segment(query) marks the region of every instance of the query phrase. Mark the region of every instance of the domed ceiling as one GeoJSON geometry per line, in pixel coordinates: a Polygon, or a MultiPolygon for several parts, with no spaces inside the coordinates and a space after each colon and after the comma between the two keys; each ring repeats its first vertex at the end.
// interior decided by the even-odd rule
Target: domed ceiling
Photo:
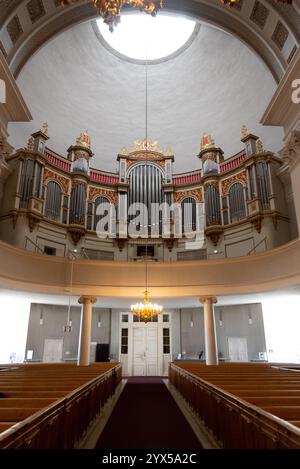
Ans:
{"type": "MultiPolygon", "coordinates": [[[[198,32],[188,46],[168,60],[148,65],[148,138],[159,142],[163,150],[171,144],[175,155],[175,171],[182,172],[199,168],[198,156],[201,136],[206,132],[212,134],[217,144],[224,150],[226,158],[241,150],[243,145],[240,141],[241,124],[245,124],[251,132],[260,136],[266,149],[276,152],[282,148],[282,133],[280,129],[263,127],[259,122],[276,88],[275,80],[266,66],[255,53],[233,36],[202,22],[198,32]]],[[[92,166],[113,172],[116,167],[116,157],[121,147],[126,146],[129,150],[134,141],[145,138],[145,65],[129,61],[111,52],[95,34],[95,25],[89,21],[72,27],[43,46],[25,65],[18,78],[18,84],[34,118],[32,122],[25,124],[12,124],[9,129],[11,143],[17,148],[26,146],[29,135],[41,127],[46,120],[49,124],[49,147],[63,155],[81,132],[87,129],[92,139],[92,148],[95,154],[92,166]]]]}

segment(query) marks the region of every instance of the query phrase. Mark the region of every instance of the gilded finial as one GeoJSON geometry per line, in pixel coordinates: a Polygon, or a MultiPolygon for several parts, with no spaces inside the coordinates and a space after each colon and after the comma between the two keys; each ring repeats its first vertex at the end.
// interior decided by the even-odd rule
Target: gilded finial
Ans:
{"type": "Polygon", "coordinates": [[[173,150],[171,145],[167,147],[165,152],[165,156],[173,156],[173,150]]]}
{"type": "Polygon", "coordinates": [[[76,143],[77,145],[82,146],[89,149],[91,148],[91,139],[89,135],[87,130],[85,130],[85,131],[81,133],[79,137],[77,138],[76,143]]]}
{"type": "Polygon", "coordinates": [[[126,155],[128,155],[128,151],[126,147],[124,146],[122,146],[120,150],[120,155],[128,156],[126,155]]]}
{"type": "Polygon", "coordinates": [[[43,123],[43,124],[40,130],[44,135],[48,136],[48,133],[49,127],[47,122],[43,123]]]}
{"type": "Polygon", "coordinates": [[[204,133],[202,138],[201,141],[201,150],[204,150],[210,148],[214,148],[215,146],[215,142],[211,135],[209,134],[204,133]]]}
{"type": "Polygon", "coordinates": [[[241,139],[242,139],[246,138],[249,134],[248,130],[246,125],[242,125],[241,130],[241,139]]]}

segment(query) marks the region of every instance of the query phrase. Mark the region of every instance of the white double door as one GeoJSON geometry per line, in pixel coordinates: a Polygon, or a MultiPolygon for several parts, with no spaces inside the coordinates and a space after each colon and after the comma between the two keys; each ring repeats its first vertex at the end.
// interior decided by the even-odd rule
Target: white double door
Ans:
{"type": "Polygon", "coordinates": [[[132,338],[133,352],[133,376],[155,376],[159,374],[158,328],[150,325],[142,326],[144,325],[138,325],[132,329],[133,334],[132,338]]]}

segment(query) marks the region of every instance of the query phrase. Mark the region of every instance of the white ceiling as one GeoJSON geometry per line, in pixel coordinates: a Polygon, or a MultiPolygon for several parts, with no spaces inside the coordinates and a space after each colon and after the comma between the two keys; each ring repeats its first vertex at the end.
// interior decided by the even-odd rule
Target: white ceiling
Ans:
{"type": "MultiPolygon", "coordinates": [[[[62,154],[85,128],[89,130],[95,155],[91,166],[110,171],[116,170],[116,155],[123,144],[129,148],[135,140],[145,138],[145,69],[143,65],[130,63],[117,57],[104,48],[95,35],[91,23],[87,22],[74,26],[48,43],[34,55],[24,67],[18,79],[19,86],[34,118],[33,122],[10,125],[11,142],[16,148],[25,147],[30,133],[37,130],[44,121],[49,121],[50,147],[62,154]]],[[[264,63],[246,46],[232,36],[203,23],[197,38],[189,48],[172,60],[149,67],[149,122],[148,127],[149,139],[158,141],[164,147],[172,144],[175,155],[175,168],[177,172],[195,169],[200,166],[196,156],[199,151],[200,138],[204,132],[212,133],[218,145],[224,148],[226,158],[243,148],[240,139],[241,124],[246,124],[250,131],[261,136],[265,147],[276,152],[282,148],[282,131],[277,128],[264,128],[258,123],[276,88],[276,83],[264,63]]]]}

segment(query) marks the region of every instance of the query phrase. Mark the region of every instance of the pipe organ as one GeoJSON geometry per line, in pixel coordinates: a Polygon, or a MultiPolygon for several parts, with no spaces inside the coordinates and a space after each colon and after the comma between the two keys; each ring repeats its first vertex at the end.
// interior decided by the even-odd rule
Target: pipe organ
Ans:
{"type": "Polygon", "coordinates": [[[170,147],[163,151],[156,142],[137,141],[129,151],[123,147],[118,156],[118,171],[111,173],[92,168],[90,164],[93,157],[90,138],[87,132],[83,132],[73,145],[68,148],[66,157],[57,154],[45,144],[49,138],[43,129],[33,134],[26,149],[22,149],[6,159],[14,170],[7,183],[7,188],[0,213],[0,227],[11,218],[15,231],[22,227],[18,220],[28,220],[29,235],[36,233],[42,223],[44,232],[53,222],[58,230],[62,230],[71,245],[83,245],[87,242],[97,244],[97,224],[108,212],[100,214],[96,211],[100,204],[111,204],[107,226],[116,226],[116,232],[105,241],[101,241],[101,252],[118,246],[120,252],[147,240],[152,252],[158,252],[162,245],[170,257],[174,251],[180,260],[184,258],[183,246],[185,235],[196,232],[198,208],[203,207],[205,211],[205,238],[204,249],[216,253],[220,245],[224,249],[233,249],[228,230],[235,230],[237,234],[232,236],[232,240],[243,237],[242,232],[253,233],[253,243],[260,239],[265,229],[270,228],[270,221],[278,232],[278,238],[289,240],[289,214],[284,211],[284,187],[277,174],[284,163],[279,157],[263,149],[260,141],[243,127],[242,143],[243,147],[239,153],[228,158],[209,135],[204,135],[201,141],[199,170],[178,174],[173,173],[174,156],[170,147]],[[130,240],[129,226],[135,223],[141,239],[130,240]],[[137,213],[132,208],[133,204],[139,204],[137,213]]]}

